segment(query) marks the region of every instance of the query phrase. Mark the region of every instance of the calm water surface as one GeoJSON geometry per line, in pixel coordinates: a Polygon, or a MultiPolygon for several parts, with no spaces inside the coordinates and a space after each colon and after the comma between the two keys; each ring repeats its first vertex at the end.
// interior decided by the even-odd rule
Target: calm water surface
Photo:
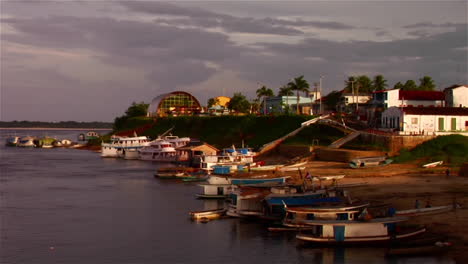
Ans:
{"type": "MultiPolygon", "coordinates": [[[[193,197],[200,189],[197,184],[155,179],[153,174],[160,164],[140,161],[129,161],[117,159],[100,159],[99,154],[90,151],[69,149],[26,149],[3,146],[7,135],[14,131],[1,131],[0,188],[0,263],[240,263],[454,263],[446,258],[418,258],[384,259],[384,249],[368,249],[364,248],[336,249],[306,248],[298,247],[293,234],[270,234],[262,224],[234,219],[217,220],[205,224],[193,222],[188,219],[188,211],[215,208],[219,206],[217,201],[198,200],[193,197]]],[[[20,135],[50,136],[75,140],[81,131],[46,131],[31,130],[15,132],[20,135]]]]}

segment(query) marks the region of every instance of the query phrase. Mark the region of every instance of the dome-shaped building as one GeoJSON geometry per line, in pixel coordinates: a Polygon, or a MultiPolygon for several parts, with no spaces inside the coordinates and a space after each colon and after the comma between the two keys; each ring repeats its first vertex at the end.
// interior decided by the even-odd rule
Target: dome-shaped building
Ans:
{"type": "Polygon", "coordinates": [[[154,98],[148,108],[148,116],[151,117],[173,115],[188,115],[201,112],[202,108],[198,100],[192,95],[186,92],[180,91],[177,91],[169,93],[160,95],[154,98]]]}

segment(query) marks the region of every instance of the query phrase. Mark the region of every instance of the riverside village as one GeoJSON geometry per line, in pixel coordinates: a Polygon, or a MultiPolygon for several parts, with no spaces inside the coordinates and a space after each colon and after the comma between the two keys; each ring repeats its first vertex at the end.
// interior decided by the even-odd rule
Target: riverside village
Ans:
{"type": "MultiPolygon", "coordinates": [[[[385,248],[385,258],[408,256],[447,256],[462,264],[468,257],[468,126],[468,85],[455,85],[436,90],[431,77],[421,77],[419,86],[413,82],[389,87],[382,75],[372,79],[366,76],[352,76],[347,79],[343,90],[322,95],[322,81],[310,85],[303,75],[295,78],[276,92],[265,86],[258,86],[257,98],[249,100],[241,93],[212,97],[204,105],[193,95],[184,91],[175,91],[156,96],[150,103],[133,103],[123,115],[116,118],[111,132],[94,130],[85,131],[74,138],[62,139],[16,135],[7,138],[6,146],[37,148],[74,148],[96,152],[103,159],[114,159],[118,162],[151,162],[159,165],[151,175],[145,175],[153,180],[198,187],[199,192],[190,194],[193,199],[217,200],[202,208],[194,208],[186,213],[186,219],[207,228],[212,222],[235,218],[245,222],[260,222],[265,231],[275,235],[287,233],[294,237],[287,243],[295,243],[299,247],[348,247],[363,246],[385,248]]],[[[336,256],[328,256],[331,262],[337,261],[336,256]]]]}

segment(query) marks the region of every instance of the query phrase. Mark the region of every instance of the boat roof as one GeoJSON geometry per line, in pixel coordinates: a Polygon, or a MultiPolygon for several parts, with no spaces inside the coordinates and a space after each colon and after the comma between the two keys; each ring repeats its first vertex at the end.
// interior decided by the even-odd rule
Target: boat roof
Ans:
{"type": "Polygon", "coordinates": [[[324,207],[301,207],[289,208],[288,207],[287,212],[304,213],[326,212],[335,213],[343,213],[354,212],[358,212],[358,210],[352,210],[364,207],[369,206],[369,203],[363,203],[365,202],[357,204],[346,206],[341,205],[324,207]]]}
{"type": "Polygon", "coordinates": [[[375,218],[368,220],[364,221],[348,220],[308,220],[307,222],[303,222],[308,225],[351,225],[368,223],[379,224],[393,223],[402,222],[409,220],[409,217],[396,216],[395,217],[375,218]]]}

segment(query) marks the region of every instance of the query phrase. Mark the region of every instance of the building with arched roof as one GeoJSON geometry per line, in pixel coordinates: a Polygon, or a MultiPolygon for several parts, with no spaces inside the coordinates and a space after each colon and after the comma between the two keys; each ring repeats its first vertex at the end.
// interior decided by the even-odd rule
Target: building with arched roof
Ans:
{"type": "Polygon", "coordinates": [[[192,95],[186,92],[180,91],[177,91],[169,93],[160,95],[154,98],[148,108],[147,116],[151,117],[173,115],[188,115],[201,112],[202,108],[198,100],[192,95]]]}

